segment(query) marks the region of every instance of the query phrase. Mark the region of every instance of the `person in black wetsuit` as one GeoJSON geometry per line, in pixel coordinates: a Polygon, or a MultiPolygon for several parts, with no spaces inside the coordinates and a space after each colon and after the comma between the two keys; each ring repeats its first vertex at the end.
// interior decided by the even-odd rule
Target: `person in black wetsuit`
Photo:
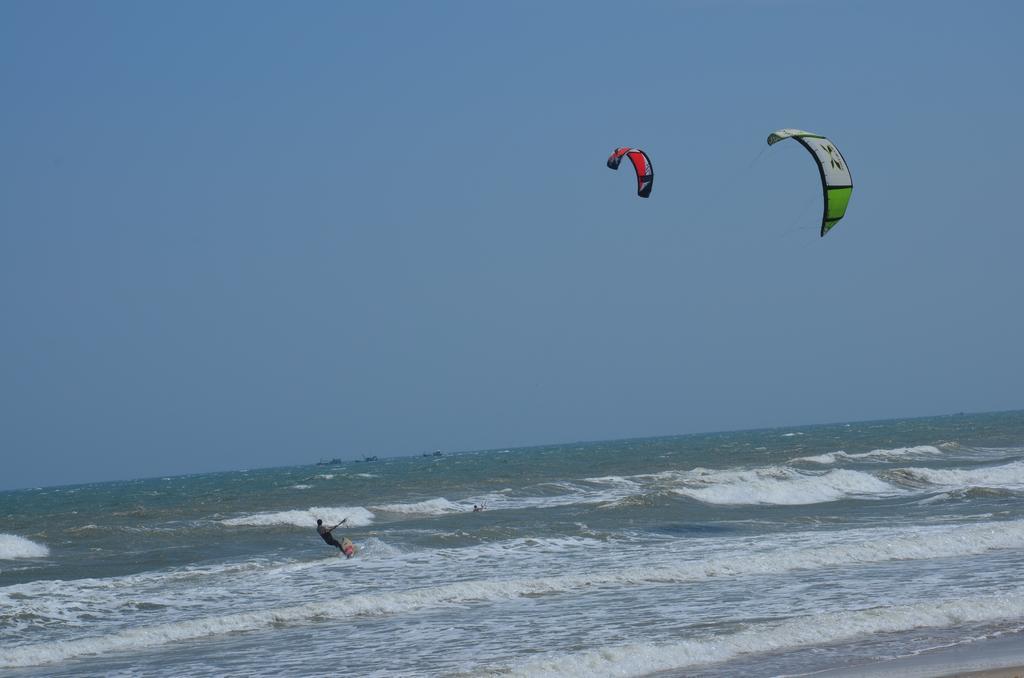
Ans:
{"type": "Polygon", "coordinates": [[[323,523],[322,519],[317,519],[317,532],[327,544],[338,547],[338,549],[344,551],[342,544],[335,539],[331,533],[335,529],[346,522],[347,518],[331,528],[327,528],[323,523]]]}

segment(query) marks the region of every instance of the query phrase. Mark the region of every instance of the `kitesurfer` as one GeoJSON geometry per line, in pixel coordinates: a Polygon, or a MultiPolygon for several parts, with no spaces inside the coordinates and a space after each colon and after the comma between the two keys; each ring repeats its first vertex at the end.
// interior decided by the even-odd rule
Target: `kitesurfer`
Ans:
{"type": "Polygon", "coordinates": [[[322,519],[317,519],[317,532],[327,544],[338,547],[344,553],[344,548],[342,544],[335,539],[331,533],[341,525],[347,521],[347,517],[331,528],[327,528],[323,523],[322,519]]]}

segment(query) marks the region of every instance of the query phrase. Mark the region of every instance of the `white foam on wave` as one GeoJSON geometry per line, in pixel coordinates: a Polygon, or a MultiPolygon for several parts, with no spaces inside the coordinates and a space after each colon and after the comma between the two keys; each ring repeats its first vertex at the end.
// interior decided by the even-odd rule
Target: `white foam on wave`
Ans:
{"type": "MultiPolygon", "coordinates": [[[[488,559],[499,561],[520,554],[536,559],[540,556],[556,554],[578,553],[582,556],[608,548],[607,542],[591,537],[583,537],[568,536],[537,538],[523,537],[479,544],[469,548],[455,548],[434,555],[444,560],[463,561],[478,563],[488,559]]],[[[416,556],[422,558],[421,553],[416,556]]]]}
{"type": "Polygon", "coordinates": [[[842,450],[825,454],[794,458],[790,463],[805,462],[827,465],[835,464],[841,461],[900,461],[908,459],[917,459],[932,458],[943,454],[942,450],[930,445],[920,445],[922,446],[903,447],[888,449],[878,449],[862,453],[848,453],[842,450]]]}
{"type": "Polygon", "coordinates": [[[94,524],[88,524],[86,525],[80,526],[66,529],[68,530],[65,531],[73,533],[97,530],[101,529],[98,525],[94,524]]]}
{"type": "Polygon", "coordinates": [[[922,483],[947,488],[967,488],[974,487],[1017,490],[1024,490],[1024,460],[999,466],[970,469],[949,469],[907,468],[894,471],[900,478],[912,482],[922,483]]]}
{"type": "MultiPolygon", "coordinates": [[[[88,578],[69,580],[49,580],[39,579],[0,588],[0,607],[19,605],[23,607],[43,603],[43,608],[31,608],[32,612],[55,619],[77,619],[77,612],[105,614],[116,608],[125,597],[132,599],[147,599],[155,592],[164,592],[170,584],[202,591],[211,583],[221,579],[251,581],[255,578],[278,580],[291,573],[299,573],[323,567],[322,560],[273,560],[260,558],[252,560],[199,566],[195,565],[102,578],[88,578]]],[[[205,600],[212,600],[210,596],[204,594],[205,600]]],[[[224,586],[217,586],[222,591],[226,590],[224,586]]]]}
{"type": "Polygon", "coordinates": [[[443,498],[435,498],[419,502],[404,504],[405,503],[376,505],[369,507],[375,511],[401,514],[440,515],[463,512],[471,510],[473,506],[455,503],[443,498]]]}
{"type": "Polygon", "coordinates": [[[944,502],[949,500],[953,497],[950,493],[944,492],[939,494],[924,498],[913,503],[921,506],[944,502]]]}
{"type": "Polygon", "coordinates": [[[439,515],[471,510],[473,504],[484,504],[488,510],[542,509],[583,504],[599,504],[623,498],[637,491],[638,484],[620,477],[590,478],[578,482],[543,483],[527,489],[540,492],[533,495],[525,495],[508,488],[484,494],[467,497],[459,502],[437,499],[415,504],[395,504],[387,506],[374,506],[370,508],[390,511],[396,509],[401,513],[418,513],[439,515]]]}
{"type": "Polygon", "coordinates": [[[0,535],[0,560],[10,560],[24,558],[46,558],[49,554],[49,550],[47,546],[16,535],[4,533],[0,535]]]}
{"type": "Polygon", "coordinates": [[[790,460],[790,463],[806,462],[826,465],[835,464],[841,459],[849,459],[853,457],[842,450],[835,452],[797,458],[790,460]]]}
{"type": "Polygon", "coordinates": [[[508,668],[491,669],[504,675],[527,676],[576,676],[580,675],[637,676],[684,669],[727,661],[745,655],[782,651],[846,641],[873,634],[902,632],[925,628],[951,628],[967,623],[990,623],[1024,616],[1024,589],[1018,588],[1003,595],[982,597],[969,597],[899,606],[879,607],[798,617],[781,622],[756,624],[732,635],[705,640],[690,640],[674,643],[637,643],[551,656],[519,662],[508,668]]]}
{"type": "MultiPolygon", "coordinates": [[[[855,543],[799,548],[785,548],[654,567],[604,568],[558,576],[473,580],[448,583],[409,590],[366,594],[349,598],[343,607],[331,602],[302,604],[110,630],[100,636],[7,647],[0,659],[0,668],[13,668],[63,661],[74,657],[120,651],[136,651],[170,643],[230,633],[258,631],[279,624],[307,624],[353,616],[401,614],[433,607],[498,602],[542,595],[576,593],[596,586],[627,587],[699,581],[714,577],[777,574],[808,569],[981,554],[996,550],[1024,548],[1024,521],[992,521],[968,525],[936,527],[917,532],[889,531],[855,543]]],[[[550,544],[557,549],[605,545],[580,539],[550,544]]],[[[62,607],[68,607],[69,582],[54,582],[62,585],[62,607]]],[[[575,664],[578,658],[548,660],[575,664]]],[[[994,617],[1003,608],[989,606],[994,617]]],[[[788,631],[777,635],[787,637],[788,631]]],[[[699,661],[719,661],[703,658],[699,661]]]]}
{"type": "Polygon", "coordinates": [[[604,476],[600,477],[591,477],[583,479],[587,482],[601,484],[630,484],[635,485],[635,482],[627,478],[620,476],[604,476]]]}
{"type": "Polygon", "coordinates": [[[325,523],[333,524],[345,519],[348,526],[365,526],[371,524],[374,519],[374,514],[363,507],[311,507],[307,509],[258,513],[222,520],[222,524],[228,526],[273,526],[282,525],[308,528],[315,525],[316,519],[322,519],[325,523]]]}
{"type": "MultiPolygon", "coordinates": [[[[443,604],[463,604],[488,600],[513,599],[523,596],[522,582],[470,581],[422,589],[350,598],[343,607],[333,603],[313,603],[146,626],[137,626],[101,636],[51,643],[15,646],[8,649],[0,659],[0,669],[40,665],[63,661],[76,657],[126,651],[132,651],[211,636],[260,630],[274,625],[311,623],[356,616],[376,616],[400,613],[443,604]]],[[[543,585],[531,587],[535,593],[547,592],[543,585]]]]}
{"type": "Polygon", "coordinates": [[[850,497],[868,497],[891,496],[899,494],[900,490],[870,474],[858,471],[839,469],[813,474],[782,467],[769,467],[749,470],[710,471],[700,468],[700,475],[683,482],[685,486],[673,488],[673,492],[696,499],[705,503],[727,505],[803,505],[835,501],[850,497]]]}
{"type": "Polygon", "coordinates": [[[289,487],[289,489],[296,489],[300,490],[309,489],[313,486],[306,484],[297,484],[289,487]]]}

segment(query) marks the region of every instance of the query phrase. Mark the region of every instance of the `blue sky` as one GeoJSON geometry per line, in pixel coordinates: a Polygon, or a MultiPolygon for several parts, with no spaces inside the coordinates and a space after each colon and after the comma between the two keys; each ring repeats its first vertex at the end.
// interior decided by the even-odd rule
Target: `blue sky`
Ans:
{"type": "Polygon", "coordinates": [[[0,4],[0,488],[312,462],[322,456],[388,455],[1024,407],[1020,192],[1024,95],[1019,2],[700,2],[633,3],[9,2],[0,4]],[[847,216],[826,238],[819,238],[820,184],[811,157],[793,141],[767,148],[766,134],[784,126],[825,133],[841,148],[856,185],[847,216]],[[641,200],[627,167],[614,174],[603,163],[622,144],[648,150],[657,173],[651,199],[641,200]]]}

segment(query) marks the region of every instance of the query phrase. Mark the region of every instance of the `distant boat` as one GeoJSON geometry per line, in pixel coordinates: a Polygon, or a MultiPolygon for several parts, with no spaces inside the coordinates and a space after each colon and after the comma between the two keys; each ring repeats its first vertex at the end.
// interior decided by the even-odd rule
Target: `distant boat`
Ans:
{"type": "Polygon", "coordinates": [[[375,455],[371,456],[364,456],[364,458],[360,460],[356,460],[358,464],[358,462],[370,462],[377,461],[378,457],[375,455]]]}
{"type": "Polygon", "coordinates": [[[324,466],[337,465],[343,462],[338,458],[334,458],[329,461],[327,461],[322,458],[315,464],[318,466],[324,466]]]}
{"type": "Polygon", "coordinates": [[[443,452],[439,450],[438,450],[432,453],[422,453],[421,457],[441,457],[443,456],[443,452]]]}

